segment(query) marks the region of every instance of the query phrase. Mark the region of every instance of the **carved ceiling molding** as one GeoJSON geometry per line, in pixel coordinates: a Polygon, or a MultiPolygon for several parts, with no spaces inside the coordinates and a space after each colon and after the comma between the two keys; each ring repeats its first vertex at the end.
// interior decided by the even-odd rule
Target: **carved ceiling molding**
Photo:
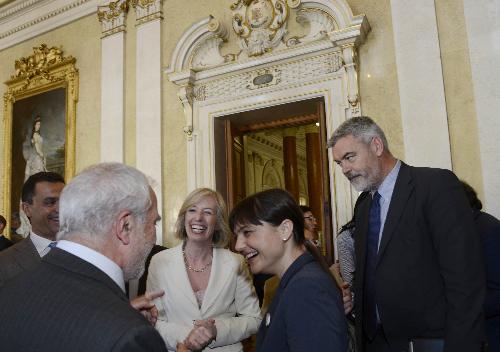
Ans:
{"type": "Polygon", "coordinates": [[[4,49],[26,40],[32,38],[66,24],[96,12],[100,0],[77,0],[68,2],[67,0],[26,0],[24,1],[16,1],[0,8],[0,50],[4,49]]]}

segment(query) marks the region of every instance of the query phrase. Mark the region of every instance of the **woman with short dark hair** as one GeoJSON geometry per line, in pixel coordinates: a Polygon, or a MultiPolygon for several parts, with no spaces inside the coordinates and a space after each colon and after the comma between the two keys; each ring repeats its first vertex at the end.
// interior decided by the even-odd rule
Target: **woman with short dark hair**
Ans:
{"type": "Polygon", "coordinates": [[[253,195],[241,201],[232,211],[230,217],[230,226],[237,238],[235,249],[246,257],[253,274],[264,273],[280,276],[280,284],[258,331],[256,348],[258,352],[271,351],[346,351],[346,325],[340,292],[326,265],[321,265],[315,257],[320,258],[318,251],[304,237],[304,221],[302,211],[289,193],[280,189],[271,189],[253,195]]]}

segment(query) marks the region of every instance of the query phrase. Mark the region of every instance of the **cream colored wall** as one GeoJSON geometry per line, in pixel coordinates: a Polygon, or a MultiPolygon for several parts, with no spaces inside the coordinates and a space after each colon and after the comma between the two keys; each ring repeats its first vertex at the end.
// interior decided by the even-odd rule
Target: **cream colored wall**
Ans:
{"type": "MultiPolygon", "coordinates": [[[[100,150],[98,148],[100,137],[100,26],[95,16],[88,16],[81,19],[9,48],[0,51],[0,82],[4,82],[9,79],[14,72],[14,63],[16,59],[33,54],[33,48],[45,43],[49,46],[62,46],[63,56],[72,56],[76,58],[76,66],[79,71],[79,100],[77,104],[75,164],[77,172],[89,165],[99,161],[100,150]]],[[[3,143],[4,133],[4,128],[2,123],[0,133],[1,143],[3,143]]],[[[0,92],[2,96],[6,91],[5,84],[0,84],[0,92]]],[[[4,154],[0,153],[0,162],[3,170],[4,154]]],[[[3,109],[0,109],[0,118],[3,122],[3,109]]],[[[3,171],[1,177],[3,181],[4,175],[3,171]]],[[[3,192],[3,186],[0,192],[3,192]]]]}
{"type": "Polygon", "coordinates": [[[452,158],[453,170],[456,174],[474,187],[482,200],[483,190],[481,159],[479,155],[479,146],[477,120],[475,109],[475,101],[474,97],[468,44],[465,23],[463,2],[454,0],[441,0],[436,2],[437,21],[439,35],[448,120],[452,158]]]}
{"type": "Polygon", "coordinates": [[[391,14],[390,0],[373,1],[369,0],[347,0],[354,14],[365,14],[371,27],[365,43],[359,48],[359,81],[362,111],[363,115],[370,116],[379,124],[386,134],[393,154],[399,158],[404,158],[404,147],[399,96],[399,91],[391,14]]]}
{"type": "MultiPolygon", "coordinates": [[[[483,196],[483,186],[479,148],[477,121],[475,114],[475,105],[463,6],[462,1],[448,0],[435,1],[445,91],[447,115],[450,139],[453,171],[461,178],[467,181],[478,191],[479,195],[483,196]]],[[[370,116],[376,120],[386,132],[393,153],[404,160],[404,147],[399,93],[390,0],[383,0],[375,2],[368,0],[347,0],[354,14],[366,14],[372,29],[359,52],[359,77],[362,109],[363,114],[370,116]]]]}
{"type": "MultiPolygon", "coordinates": [[[[163,232],[164,244],[170,247],[178,242],[173,237],[176,216],[187,194],[186,161],[186,139],[183,129],[185,122],[183,108],[177,96],[179,87],[169,81],[164,73],[163,94],[163,173],[163,192],[164,196],[163,213],[163,232]]],[[[222,0],[198,1],[172,0],[164,3],[163,11],[162,36],[163,44],[162,59],[164,68],[169,66],[173,50],[183,33],[194,23],[204,18],[210,14],[230,24],[229,7],[233,1],[222,0]]]]}

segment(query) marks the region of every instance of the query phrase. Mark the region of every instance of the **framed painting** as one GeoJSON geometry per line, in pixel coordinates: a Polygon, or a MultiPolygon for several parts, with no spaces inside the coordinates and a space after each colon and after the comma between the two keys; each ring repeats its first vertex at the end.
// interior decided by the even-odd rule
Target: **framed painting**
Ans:
{"type": "Polygon", "coordinates": [[[5,130],[4,147],[4,183],[3,212],[9,221],[13,212],[19,212],[22,185],[29,176],[40,171],[52,171],[63,175],[67,182],[73,177],[75,168],[75,135],[76,105],[78,98],[78,71],[75,66],[76,61],[72,56],[64,57],[60,48],[43,45],[33,48],[33,54],[16,60],[14,66],[15,71],[10,80],[6,81],[7,91],[4,95],[4,126],[5,130]]]}

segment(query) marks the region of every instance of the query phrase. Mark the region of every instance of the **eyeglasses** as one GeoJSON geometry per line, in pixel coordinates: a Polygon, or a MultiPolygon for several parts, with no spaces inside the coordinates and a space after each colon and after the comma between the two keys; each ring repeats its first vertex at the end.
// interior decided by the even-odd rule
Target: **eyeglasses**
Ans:
{"type": "Polygon", "coordinates": [[[310,221],[316,221],[316,218],[313,216],[304,216],[304,219],[306,219],[310,221]]]}

